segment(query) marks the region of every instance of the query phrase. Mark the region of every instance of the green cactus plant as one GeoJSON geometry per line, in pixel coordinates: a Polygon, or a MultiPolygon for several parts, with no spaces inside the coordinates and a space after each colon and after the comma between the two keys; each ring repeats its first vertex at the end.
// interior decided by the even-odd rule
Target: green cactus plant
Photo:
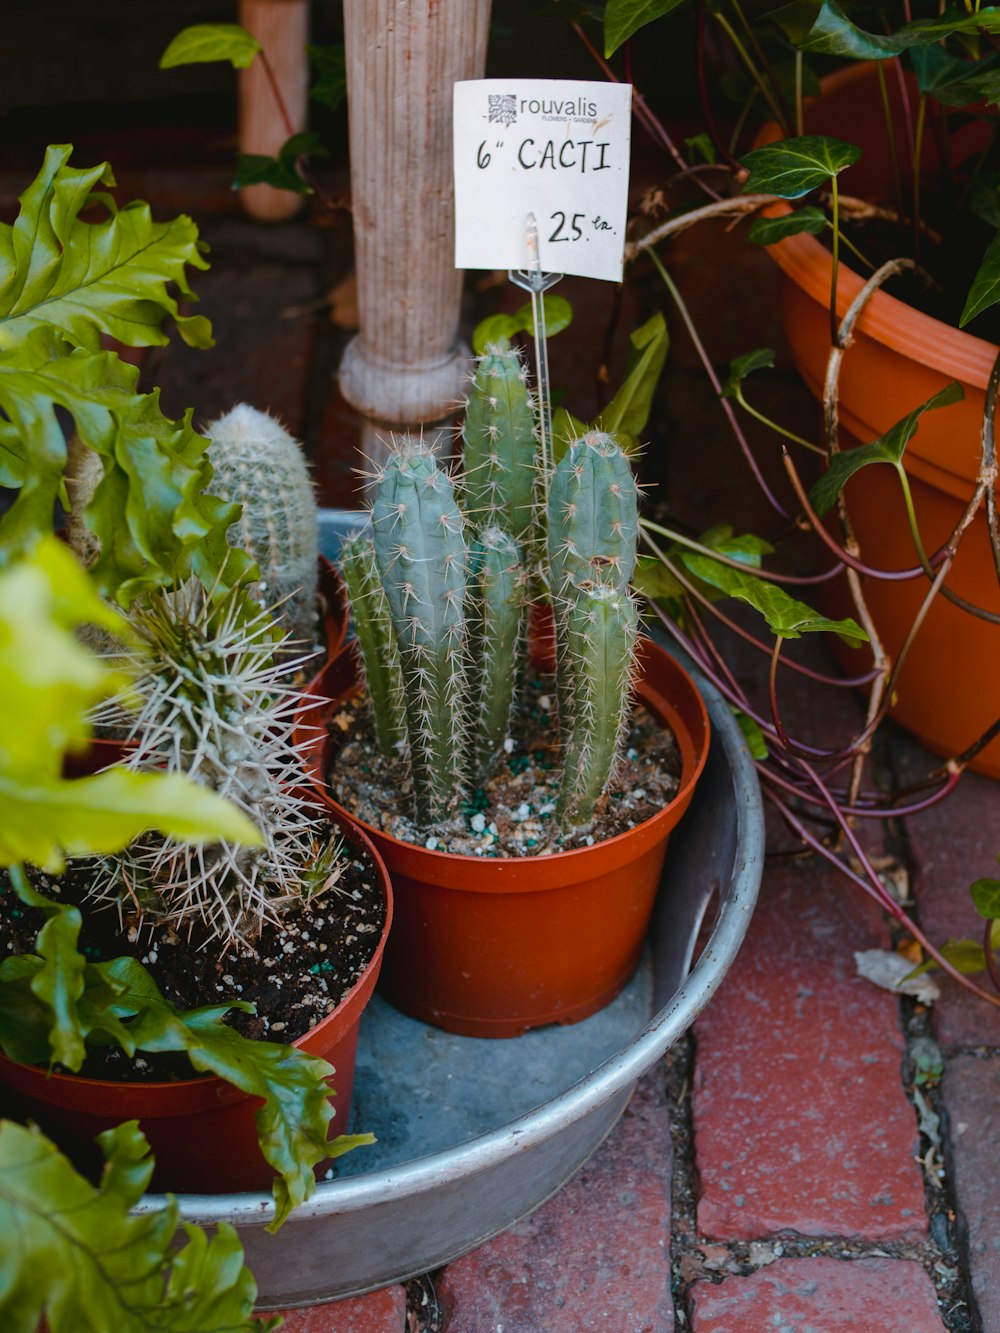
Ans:
{"type": "Polygon", "coordinates": [[[546,579],[552,597],[557,668],[557,698],[561,731],[566,737],[574,731],[579,697],[572,651],[569,640],[568,618],[582,587],[599,585],[621,591],[627,590],[635,567],[638,535],[638,491],[628,459],[612,435],[591,430],[571,443],[552,473],[548,490],[546,579]]]}
{"type": "Polygon", "coordinates": [[[288,628],[296,645],[311,645],[316,637],[316,601],[318,570],[318,522],[313,488],[301,446],[273,417],[242,402],[203,429],[211,441],[208,456],[214,470],[208,493],[242,505],[242,517],[227,530],[228,544],[245,550],[258,565],[261,578],[251,591],[258,601],[278,608],[280,623],[288,628]]]}
{"type": "Polygon", "coordinates": [[[488,773],[507,734],[519,673],[526,603],[524,592],[526,573],[520,544],[500,527],[491,524],[473,540],[470,550],[470,590],[468,658],[476,679],[476,699],[470,746],[472,780],[480,783],[488,773]]]}
{"type": "Polygon", "coordinates": [[[385,756],[398,755],[406,744],[406,723],[402,669],[386,596],[376,564],[374,542],[360,531],[343,540],[340,551],[341,570],[352,610],[354,628],[379,748],[385,756]]]}
{"type": "Polygon", "coordinates": [[[588,581],[574,587],[564,600],[566,655],[559,668],[568,675],[568,687],[575,701],[571,720],[563,735],[562,779],[556,817],[582,825],[592,819],[595,804],[612,779],[630,713],[631,685],[638,625],[638,606],[628,589],[588,581]]]}
{"type": "MultiPolygon", "coordinates": [[[[591,430],[571,443],[548,481],[547,542],[535,541],[526,523],[523,541],[499,520],[477,526],[477,517],[503,518],[499,484],[483,489],[479,484],[492,465],[473,452],[472,481],[466,475],[459,493],[467,512],[457,505],[454,484],[425,444],[406,437],[393,441],[389,459],[377,479],[372,511],[372,537],[357,536],[345,542],[342,563],[372,701],[380,748],[409,757],[418,825],[425,827],[450,814],[471,784],[482,785],[506,738],[516,692],[529,584],[550,590],[557,648],[557,690],[564,771],[556,815],[563,824],[586,824],[611,780],[630,711],[631,678],[638,627],[637,605],[629,590],[638,540],[638,491],[627,457],[611,435],[591,430]],[[401,684],[393,683],[393,644],[398,653],[401,684]],[[392,708],[401,693],[404,719],[392,708]],[[470,703],[467,683],[475,683],[475,700],[470,703]]],[[[519,364],[517,356],[493,352],[483,361],[469,405],[478,424],[466,427],[466,441],[483,434],[481,423],[491,409],[479,399],[502,361],[505,374],[519,364]]],[[[534,478],[524,497],[541,489],[534,478]]]]}
{"type": "Polygon", "coordinates": [[[417,822],[425,826],[450,812],[461,794],[466,737],[464,644],[467,552],[463,533],[464,523],[449,475],[437,465],[432,450],[421,441],[405,437],[396,442],[379,480],[372,511],[373,546],[399,654],[403,679],[409,761],[412,770],[417,822]]]}
{"type": "Polygon", "coordinates": [[[127,741],[123,763],[128,769],[183,772],[205,787],[229,798],[258,822],[264,845],[251,847],[225,841],[206,849],[155,834],[143,835],[119,853],[98,858],[90,891],[94,899],[116,903],[203,939],[220,941],[224,949],[251,948],[266,921],[275,921],[294,904],[334,886],[341,873],[340,849],[330,841],[322,807],[303,791],[301,755],[292,734],[302,695],[287,684],[287,667],[272,657],[278,638],[270,612],[257,610],[243,593],[229,593],[219,602],[191,579],[174,592],[157,590],[131,614],[138,645],[128,653],[135,678],[128,702],[139,702],[134,710],[114,700],[97,718],[121,728],[127,741]]]}
{"type": "Polygon", "coordinates": [[[535,404],[528,388],[527,370],[519,352],[505,343],[489,344],[485,353],[478,361],[468,397],[463,427],[463,505],[469,519],[479,528],[499,526],[515,537],[523,539],[533,521],[537,464],[537,434],[535,404]]]}

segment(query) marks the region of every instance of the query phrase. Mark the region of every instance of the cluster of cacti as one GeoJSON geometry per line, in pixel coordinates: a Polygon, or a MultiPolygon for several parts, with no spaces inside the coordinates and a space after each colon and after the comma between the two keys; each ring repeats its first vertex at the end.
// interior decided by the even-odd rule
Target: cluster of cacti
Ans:
{"type": "Polygon", "coordinates": [[[635,566],[638,529],[637,490],[627,457],[613,438],[595,430],[572,443],[542,487],[532,404],[522,363],[514,350],[497,347],[481,358],[473,381],[464,426],[464,468],[459,491],[422,441],[396,439],[375,487],[371,535],[357,535],[345,543],[342,560],[379,746],[387,754],[404,754],[411,768],[418,825],[425,827],[451,810],[469,783],[481,783],[504,743],[519,679],[524,620],[532,581],[549,592],[555,625],[560,730],[564,761],[558,813],[564,823],[586,823],[609,782],[627,721],[638,612],[628,586],[635,566]]]}
{"type": "Polygon", "coordinates": [[[242,517],[227,530],[228,543],[247,552],[259,567],[259,583],[250,588],[257,600],[276,609],[279,622],[288,628],[296,644],[311,645],[316,637],[316,603],[318,560],[318,522],[313,488],[301,446],[273,417],[246,404],[240,404],[203,429],[211,441],[208,456],[214,471],[208,493],[242,505],[242,517]]]}
{"type": "Polygon", "coordinates": [[[222,842],[205,848],[151,834],[141,837],[120,853],[99,858],[90,894],[146,919],[166,922],[195,936],[251,948],[265,921],[275,921],[287,907],[335,885],[342,863],[320,806],[303,791],[301,754],[292,739],[301,694],[287,684],[287,667],[274,664],[275,633],[273,618],[236,592],[218,602],[192,579],[176,591],[158,591],[131,613],[138,644],[131,654],[135,680],[127,698],[110,706],[99,720],[114,722],[125,737],[124,765],[137,770],[163,769],[182,772],[239,805],[261,830],[263,846],[252,848],[222,842]]]}

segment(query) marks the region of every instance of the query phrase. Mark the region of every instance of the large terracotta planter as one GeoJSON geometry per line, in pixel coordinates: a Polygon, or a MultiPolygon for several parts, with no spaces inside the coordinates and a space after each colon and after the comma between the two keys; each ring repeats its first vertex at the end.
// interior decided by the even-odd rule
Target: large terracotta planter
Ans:
{"type": "MultiPolygon", "coordinates": [[[[65,1148],[88,1154],[95,1135],[126,1120],[138,1119],[156,1159],[153,1189],[197,1194],[269,1189],[274,1173],[260,1153],[254,1120],[261,1102],[213,1075],[166,1082],[132,1083],[80,1077],[17,1064],[0,1054],[0,1084],[15,1094],[20,1112],[27,1113],[65,1148]]],[[[333,816],[349,842],[370,856],[386,897],[386,920],[377,949],[362,975],[334,1011],[292,1044],[327,1061],[336,1069],[330,1137],[346,1132],[361,1015],[374,990],[392,917],[392,898],[387,871],[375,848],[358,828],[333,816]]]]}
{"type": "MultiPolygon", "coordinates": [[[[686,810],[708,754],[709,728],[706,707],[686,672],[659,646],[643,639],[639,656],[638,697],[676,736],[683,761],[678,794],[658,814],[629,831],[592,846],[542,857],[488,859],[426,850],[361,824],[389,866],[395,897],[396,923],[387,949],[379,990],[404,1012],[452,1032],[478,1037],[511,1037],[545,1024],[578,1022],[610,1002],[631,977],[639,959],[659,883],[669,835],[686,810]]],[[[337,702],[359,689],[354,654],[342,653],[311,685],[318,702],[302,716],[303,727],[321,728],[337,702]]],[[[334,810],[346,815],[331,797],[325,783],[326,751],[314,746],[312,774],[334,810]]]]}
{"type": "MultiPolygon", "coordinates": [[[[868,305],[842,364],[840,408],[844,447],[870,442],[953,379],[963,384],[965,401],[925,415],[904,456],[926,549],[934,550],[948,537],[974,489],[980,463],[980,434],[986,387],[998,347],[924,314],[880,290],[868,305]]],[[[901,671],[893,716],[937,753],[956,754],[972,743],[1000,714],[994,671],[1000,648],[1000,627],[968,615],[939,595],[901,671]]],[[[863,147],[862,159],[840,176],[843,192],[871,199],[886,196],[891,157],[874,68],[857,64],[825,80],[823,95],[806,110],[806,133],[836,136],[863,147]]],[[[810,389],[821,399],[829,348],[830,252],[813,236],[797,235],[768,248],[782,271],[781,310],[793,359],[810,389]]],[[[916,562],[897,481],[888,468],[874,465],[850,480],[844,494],[866,561],[881,569],[911,568],[916,562]]],[[[1000,614],[1000,596],[982,511],[963,541],[947,585],[970,602],[1000,614]]],[[[870,605],[889,654],[896,655],[927,589],[925,578],[902,582],[865,584],[870,605]]],[[[862,287],[863,278],[841,262],[836,306],[841,317],[862,287]]],[[[972,766],[1000,777],[1000,740],[993,741],[972,766]]],[[[895,124],[903,125],[896,80],[888,79],[895,124]]],[[[833,610],[846,611],[846,588],[833,610]]],[[[929,135],[924,166],[934,160],[929,135]]],[[[772,126],[759,141],[780,137],[772,126]]],[[[857,672],[858,656],[850,655],[850,671],[857,672]]]]}

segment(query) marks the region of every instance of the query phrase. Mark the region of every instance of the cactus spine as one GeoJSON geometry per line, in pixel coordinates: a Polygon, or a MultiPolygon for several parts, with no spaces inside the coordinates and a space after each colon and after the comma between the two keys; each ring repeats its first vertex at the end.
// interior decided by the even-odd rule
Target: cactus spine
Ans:
{"type": "Polygon", "coordinates": [[[385,466],[373,506],[373,538],[376,561],[388,604],[402,669],[409,748],[418,823],[424,826],[447,813],[460,796],[465,735],[465,675],[462,649],[465,624],[466,558],[462,516],[456,503],[453,484],[424,443],[405,438],[397,444],[385,466]]]}
{"type": "Polygon", "coordinates": [[[278,607],[278,618],[296,640],[311,646],[316,636],[316,599],[318,564],[318,524],[314,494],[301,446],[272,416],[241,403],[204,429],[212,442],[207,454],[215,472],[208,493],[244,506],[240,520],[231,525],[226,537],[230,545],[244,549],[259,566],[260,580],[252,593],[262,603],[278,607]]]}
{"type": "Polygon", "coordinates": [[[477,527],[501,526],[514,537],[522,538],[532,522],[537,448],[534,405],[527,387],[527,372],[518,352],[506,345],[490,345],[485,355],[479,359],[469,395],[463,429],[464,508],[477,527]]]}
{"type": "Polygon", "coordinates": [[[210,847],[194,847],[153,834],[140,837],[120,854],[99,858],[91,890],[92,896],[151,916],[225,945],[251,947],[265,921],[274,921],[294,903],[332,886],[341,872],[337,848],[330,843],[322,808],[302,792],[302,759],[291,738],[301,695],[286,684],[287,666],[274,664],[275,632],[271,613],[248,610],[246,595],[234,592],[218,604],[192,579],[174,592],[157,591],[132,616],[142,650],[133,654],[139,705],[136,713],[112,704],[100,720],[124,724],[126,739],[135,742],[123,761],[130,768],[177,770],[234,801],[256,821],[264,838],[264,846],[249,849],[225,841],[210,847]]]}
{"type": "Polygon", "coordinates": [[[374,543],[363,533],[355,533],[342,542],[340,555],[342,572],[350,601],[357,643],[361,658],[379,749],[387,756],[398,755],[406,740],[406,727],[402,670],[386,597],[376,565],[374,543]]]}
{"type": "Polygon", "coordinates": [[[638,622],[637,604],[627,589],[587,584],[575,587],[565,609],[567,657],[575,700],[571,725],[563,740],[563,773],[557,815],[577,824],[591,820],[596,802],[611,780],[630,712],[631,679],[638,622]]]}
{"type": "Polygon", "coordinates": [[[470,749],[472,778],[478,782],[486,776],[506,737],[519,673],[524,607],[525,570],[519,543],[498,526],[487,526],[472,543],[470,551],[470,594],[469,658],[474,670],[477,697],[470,749]]]}

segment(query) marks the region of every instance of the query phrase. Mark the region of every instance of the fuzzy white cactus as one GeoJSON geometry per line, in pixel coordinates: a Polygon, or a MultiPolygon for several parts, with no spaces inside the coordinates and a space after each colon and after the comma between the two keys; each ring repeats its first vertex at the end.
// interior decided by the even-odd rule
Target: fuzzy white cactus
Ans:
{"type": "Polygon", "coordinates": [[[318,527],[315,499],[306,461],[299,443],[270,415],[243,403],[203,428],[212,443],[207,454],[215,472],[208,493],[243,506],[242,518],[231,526],[226,536],[231,546],[242,548],[258,563],[261,581],[252,591],[260,602],[278,607],[281,621],[299,644],[310,645],[316,637],[316,610],[318,527]]]}
{"type": "Polygon", "coordinates": [[[275,633],[271,614],[259,611],[247,620],[247,599],[235,593],[218,604],[193,580],[177,591],[153,593],[148,606],[134,610],[132,619],[142,646],[133,652],[138,709],[132,712],[120,703],[110,705],[98,720],[125,728],[127,767],[140,770],[163,768],[184,773],[239,805],[262,831],[265,845],[253,849],[223,842],[211,847],[191,846],[155,835],[141,837],[120,854],[99,858],[91,894],[150,920],[166,921],[196,937],[250,948],[266,920],[274,921],[292,904],[333,887],[342,872],[339,850],[331,841],[321,807],[302,790],[302,760],[293,740],[294,717],[302,695],[287,685],[288,663],[274,665],[275,633]]]}

